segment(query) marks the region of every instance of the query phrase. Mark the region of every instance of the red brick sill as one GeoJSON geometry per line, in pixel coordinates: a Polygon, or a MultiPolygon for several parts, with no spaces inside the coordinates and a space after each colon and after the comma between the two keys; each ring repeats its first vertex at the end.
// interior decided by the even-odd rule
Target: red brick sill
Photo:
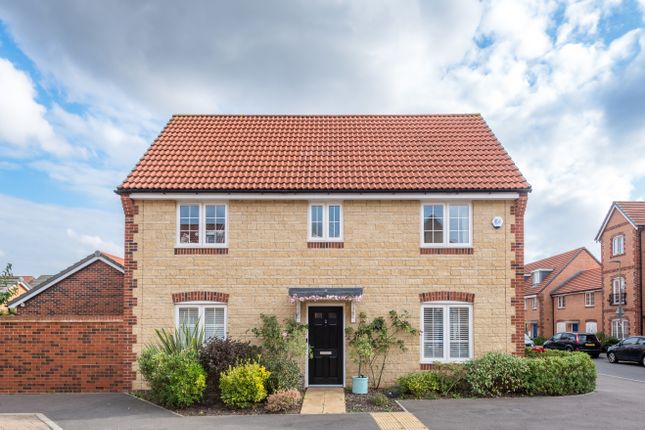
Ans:
{"type": "Polygon", "coordinates": [[[461,248],[420,248],[420,254],[425,255],[470,255],[474,254],[474,249],[471,247],[465,247],[461,248]]]}
{"type": "Polygon", "coordinates": [[[174,248],[174,255],[209,255],[224,254],[228,254],[228,248],[186,248],[180,247],[182,248],[174,248]]]}
{"type": "Polygon", "coordinates": [[[309,241],[311,242],[307,242],[307,247],[310,248],[316,248],[320,249],[329,248],[338,248],[336,249],[344,248],[344,242],[315,242],[309,241]]]}

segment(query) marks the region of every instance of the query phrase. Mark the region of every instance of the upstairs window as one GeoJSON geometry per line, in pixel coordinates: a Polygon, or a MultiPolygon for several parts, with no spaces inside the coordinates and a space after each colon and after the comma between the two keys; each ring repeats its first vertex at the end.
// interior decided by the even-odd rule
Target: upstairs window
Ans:
{"type": "Polygon", "coordinates": [[[566,306],[566,296],[559,296],[557,297],[558,303],[558,308],[561,309],[565,308],[566,306]]]}
{"type": "Polygon", "coordinates": [[[532,302],[532,309],[535,310],[538,308],[538,301],[537,297],[533,297],[532,302]]]}
{"type": "Polygon", "coordinates": [[[618,235],[612,238],[612,256],[620,255],[624,254],[624,235],[618,235]]]}
{"type": "Polygon", "coordinates": [[[622,277],[618,277],[613,279],[612,284],[612,304],[616,305],[621,304],[626,304],[626,297],[625,290],[626,288],[625,283],[625,279],[622,277]]]}
{"type": "Polygon", "coordinates": [[[422,246],[429,247],[436,247],[447,246],[445,247],[471,246],[471,208],[470,204],[458,203],[430,203],[422,205],[421,236],[421,240],[422,246]]]}
{"type": "Polygon", "coordinates": [[[227,243],[227,206],[224,204],[198,204],[179,204],[177,216],[177,246],[184,247],[198,246],[211,247],[225,247],[227,243]]]}
{"type": "Polygon", "coordinates": [[[586,292],[585,295],[585,306],[588,307],[594,307],[595,305],[595,293],[593,292],[586,292]]]}
{"type": "Polygon", "coordinates": [[[311,203],[309,209],[309,240],[314,241],[342,241],[342,206],[337,203],[331,203],[327,204],[319,203],[311,203]]]}

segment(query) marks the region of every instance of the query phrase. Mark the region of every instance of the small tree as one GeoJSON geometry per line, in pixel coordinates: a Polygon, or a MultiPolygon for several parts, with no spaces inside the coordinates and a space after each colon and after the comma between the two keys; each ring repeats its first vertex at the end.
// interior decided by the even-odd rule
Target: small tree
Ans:
{"type": "Polygon", "coordinates": [[[0,306],[6,305],[11,299],[17,291],[17,287],[14,279],[12,273],[12,266],[9,262],[3,271],[0,275],[0,306]]]}
{"type": "Polygon", "coordinates": [[[345,331],[348,342],[351,357],[358,365],[358,376],[362,378],[366,377],[362,370],[364,365],[367,365],[373,358],[375,354],[369,331],[369,327],[365,319],[365,315],[361,313],[358,327],[355,329],[351,327],[347,327],[345,331]]]}
{"type": "Polygon", "coordinates": [[[377,317],[368,323],[365,313],[359,314],[359,324],[356,330],[345,330],[350,343],[354,340],[353,354],[360,354],[359,368],[365,362],[369,369],[373,388],[379,389],[390,352],[393,348],[402,351],[408,350],[404,340],[399,337],[403,335],[417,335],[418,331],[408,322],[409,314],[406,310],[400,314],[394,310],[390,310],[389,315],[389,324],[384,317],[377,317]]]}

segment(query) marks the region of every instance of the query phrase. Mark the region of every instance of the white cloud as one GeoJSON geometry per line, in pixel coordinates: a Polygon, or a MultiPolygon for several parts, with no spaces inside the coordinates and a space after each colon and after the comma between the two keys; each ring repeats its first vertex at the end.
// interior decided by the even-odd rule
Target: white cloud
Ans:
{"type": "Polygon", "coordinates": [[[0,223],[4,228],[0,240],[0,249],[4,250],[5,254],[0,261],[0,267],[8,262],[12,263],[15,273],[36,275],[56,273],[99,248],[117,254],[122,254],[122,217],[116,212],[35,203],[25,200],[0,194],[0,223]]]}
{"type": "Polygon", "coordinates": [[[25,73],[17,69],[10,61],[0,58],[0,119],[0,148],[5,147],[5,151],[12,153],[26,153],[34,146],[48,152],[61,155],[68,154],[71,150],[70,146],[56,138],[54,131],[44,116],[47,109],[35,100],[36,94],[33,83],[25,73]]]}

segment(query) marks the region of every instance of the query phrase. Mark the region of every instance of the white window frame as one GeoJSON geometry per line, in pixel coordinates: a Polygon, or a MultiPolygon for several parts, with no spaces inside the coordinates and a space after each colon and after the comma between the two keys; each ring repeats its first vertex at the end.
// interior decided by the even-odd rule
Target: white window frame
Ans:
{"type": "Polygon", "coordinates": [[[626,282],[624,277],[620,276],[612,279],[612,304],[614,305],[621,304],[625,304],[626,302],[624,295],[626,294],[626,282]]]}
{"type": "Polygon", "coordinates": [[[562,296],[557,296],[557,307],[558,309],[562,309],[566,308],[566,296],[562,296]]]}
{"type": "Polygon", "coordinates": [[[585,292],[585,307],[595,307],[595,292],[585,292]]]}
{"type": "Polygon", "coordinates": [[[206,202],[184,201],[178,201],[176,205],[176,240],[175,247],[182,248],[228,248],[229,226],[229,217],[228,202],[224,201],[210,201],[206,202]],[[206,206],[213,206],[215,205],[224,206],[225,224],[225,234],[224,243],[206,243],[206,206]],[[182,243],[180,240],[180,228],[181,218],[180,214],[181,206],[185,205],[190,206],[199,206],[199,243],[182,243]]]}
{"type": "Polygon", "coordinates": [[[586,321],[585,324],[585,332],[594,334],[597,333],[597,321],[586,321]],[[589,329],[589,324],[593,324],[594,325],[594,329],[592,330],[589,329]]]}
{"type": "Polygon", "coordinates": [[[209,308],[213,308],[215,309],[220,308],[224,310],[224,339],[227,339],[228,327],[228,312],[226,303],[206,301],[190,301],[186,302],[175,303],[175,327],[179,328],[181,323],[179,316],[179,312],[180,308],[198,308],[198,320],[200,325],[203,324],[205,312],[205,309],[209,308]]]}
{"type": "Polygon", "coordinates": [[[625,236],[622,234],[621,234],[614,236],[612,239],[612,256],[623,255],[625,252],[625,236]]]}
{"type": "Polygon", "coordinates": [[[537,310],[538,308],[538,301],[537,297],[533,297],[532,300],[532,308],[533,310],[537,310]]]}
{"type": "Polygon", "coordinates": [[[613,319],[611,322],[611,335],[619,339],[624,339],[629,336],[629,324],[628,320],[624,319],[613,319]],[[623,336],[619,336],[618,330],[619,326],[623,336]]]}
{"type": "Polygon", "coordinates": [[[420,326],[422,330],[420,338],[420,363],[450,363],[465,362],[474,358],[473,339],[473,304],[469,302],[449,301],[433,301],[422,303],[420,311],[420,326]],[[424,317],[424,308],[443,308],[443,342],[444,358],[428,358],[424,357],[424,341],[423,337],[424,317]],[[463,358],[450,358],[450,334],[449,311],[450,307],[467,307],[469,320],[469,337],[468,341],[469,353],[469,357],[463,358]]]}
{"type": "Polygon", "coordinates": [[[420,207],[420,246],[423,248],[471,248],[473,245],[473,209],[471,201],[422,201],[420,207]],[[424,207],[428,205],[439,205],[443,206],[444,220],[443,243],[425,243],[424,230],[424,207]],[[449,208],[451,205],[464,206],[468,206],[469,219],[468,224],[469,231],[468,234],[468,243],[449,243],[450,229],[450,223],[449,208]]]}
{"type": "Polygon", "coordinates": [[[310,242],[342,242],[344,234],[344,214],[342,202],[330,201],[310,201],[308,206],[307,225],[308,235],[307,240],[310,242]],[[323,206],[323,237],[312,237],[312,206],[323,206]],[[339,224],[339,237],[335,237],[333,238],[329,237],[329,206],[339,206],[340,223],[339,224]]]}

